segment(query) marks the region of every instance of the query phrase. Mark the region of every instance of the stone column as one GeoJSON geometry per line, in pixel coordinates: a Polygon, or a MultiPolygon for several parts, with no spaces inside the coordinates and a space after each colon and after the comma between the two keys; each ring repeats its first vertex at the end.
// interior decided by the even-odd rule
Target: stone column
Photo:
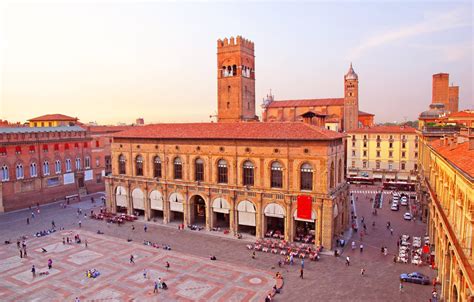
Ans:
{"type": "Polygon", "coordinates": [[[210,196],[206,196],[208,201],[207,200],[205,211],[205,215],[206,230],[210,230],[212,226],[212,206],[210,198],[210,196]]]}
{"type": "Polygon", "coordinates": [[[144,204],[144,216],[146,221],[150,221],[151,213],[151,200],[149,197],[149,192],[148,188],[145,189],[144,204]]]}
{"type": "Polygon", "coordinates": [[[185,226],[189,225],[191,220],[190,219],[190,209],[188,197],[188,196],[187,192],[185,195],[185,199],[183,203],[183,214],[184,222],[183,222],[185,226]]]}
{"type": "Polygon", "coordinates": [[[262,207],[261,202],[257,204],[256,217],[256,238],[258,239],[262,239],[264,234],[264,229],[263,222],[264,220],[262,211],[262,207]]]}
{"type": "Polygon", "coordinates": [[[317,220],[315,224],[315,244],[316,246],[320,246],[322,242],[322,216],[322,202],[321,200],[317,200],[316,202],[317,220]]]}
{"type": "Polygon", "coordinates": [[[127,208],[127,212],[129,215],[133,215],[133,202],[131,189],[131,185],[129,183],[128,187],[127,198],[127,203],[128,207],[127,208]]]}
{"type": "Polygon", "coordinates": [[[169,203],[168,190],[167,186],[165,186],[163,192],[163,197],[162,195],[163,201],[163,222],[164,224],[168,224],[170,220],[170,207],[169,203]]]}
{"type": "Polygon", "coordinates": [[[333,200],[329,199],[324,199],[323,202],[322,235],[322,245],[327,249],[332,249],[333,238],[334,232],[333,206],[333,200]]]}
{"type": "Polygon", "coordinates": [[[284,218],[284,234],[285,240],[289,242],[293,241],[292,224],[291,205],[291,201],[287,201],[286,205],[286,214],[284,218]]]}

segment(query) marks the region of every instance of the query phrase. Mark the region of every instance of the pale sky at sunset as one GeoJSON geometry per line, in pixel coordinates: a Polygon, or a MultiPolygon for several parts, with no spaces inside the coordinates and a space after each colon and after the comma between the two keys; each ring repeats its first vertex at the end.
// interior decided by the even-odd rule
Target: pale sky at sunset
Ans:
{"type": "Polygon", "coordinates": [[[193,2],[189,3],[113,1],[52,1],[10,1],[0,7],[0,119],[23,122],[29,118],[50,113],[60,113],[78,117],[83,122],[95,121],[102,123],[132,122],[138,117],[144,117],[146,122],[210,121],[209,116],[217,111],[216,39],[240,35],[255,42],[256,66],[256,101],[259,109],[263,98],[271,88],[276,99],[343,97],[343,77],[352,61],[359,78],[359,109],[376,114],[376,122],[414,120],[431,102],[431,82],[433,73],[446,72],[450,74],[450,82],[460,86],[460,109],[474,108],[473,87],[473,6],[471,1],[451,2],[418,1],[364,2],[302,2],[298,3],[254,2],[193,2]]]}

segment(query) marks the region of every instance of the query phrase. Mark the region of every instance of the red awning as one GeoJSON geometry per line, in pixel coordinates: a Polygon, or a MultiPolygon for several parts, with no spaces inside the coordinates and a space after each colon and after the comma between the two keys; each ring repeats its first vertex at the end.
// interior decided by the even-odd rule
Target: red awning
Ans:
{"type": "Polygon", "coordinates": [[[7,152],[6,151],[6,147],[0,147],[0,153],[2,153],[6,154],[7,152]]]}
{"type": "Polygon", "coordinates": [[[85,147],[83,148],[87,148],[88,147],[88,143],[86,142],[84,142],[83,146],[85,147]]]}
{"type": "Polygon", "coordinates": [[[35,146],[34,145],[30,145],[29,147],[29,151],[33,151],[34,153],[35,149],[35,146]]]}
{"type": "Polygon", "coordinates": [[[65,150],[68,150],[69,148],[69,144],[67,143],[63,146],[65,146],[65,150]]]}
{"type": "Polygon", "coordinates": [[[54,150],[59,150],[59,144],[55,144],[54,146],[54,150]]]}
{"type": "Polygon", "coordinates": [[[43,150],[48,150],[48,145],[46,144],[43,145],[43,150]]]}
{"type": "Polygon", "coordinates": [[[310,220],[312,217],[312,200],[311,196],[301,195],[300,194],[297,198],[297,217],[302,219],[306,219],[310,220]]]}
{"type": "Polygon", "coordinates": [[[16,146],[15,148],[15,152],[20,153],[21,151],[21,146],[16,146]]]}

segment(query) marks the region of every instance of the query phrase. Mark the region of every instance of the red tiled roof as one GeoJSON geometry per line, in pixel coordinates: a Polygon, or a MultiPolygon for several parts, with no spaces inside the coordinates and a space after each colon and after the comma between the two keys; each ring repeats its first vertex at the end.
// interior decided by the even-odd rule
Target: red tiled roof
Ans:
{"type": "Polygon", "coordinates": [[[89,131],[93,133],[110,133],[124,131],[134,127],[136,126],[90,126],[84,125],[82,127],[89,131]]]}
{"type": "Polygon", "coordinates": [[[474,118],[474,111],[462,111],[458,112],[452,113],[447,116],[449,118],[474,118]]]}
{"type": "Polygon", "coordinates": [[[169,139],[251,139],[274,140],[331,140],[345,137],[342,134],[319,127],[314,126],[301,122],[237,122],[233,123],[187,123],[165,124],[155,124],[137,127],[112,135],[118,138],[146,138],[169,139]]]}
{"type": "Polygon", "coordinates": [[[452,143],[452,145],[443,145],[441,139],[437,140],[433,141],[430,144],[435,151],[447,160],[454,164],[458,168],[469,175],[470,177],[474,177],[474,149],[469,150],[469,140],[462,143],[452,143]]]}
{"type": "Polygon", "coordinates": [[[289,107],[299,107],[326,106],[343,106],[344,104],[344,98],[327,98],[325,99],[311,99],[289,100],[285,100],[273,101],[269,104],[268,108],[289,107]]]}
{"type": "Polygon", "coordinates": [[[28,120],[29,121],[77,121],[78,119],[74,117],[67,116],[62,114],[49,114],[45,115],[33,118],[28,120]]]}
{"type": "Polygon", "coordinates": [[[416,129],[408,126],[398,126],[394,125],[396,126],[377,126],[360,128],[349,131],[347,132],[352,133],[404,133],[415,134],[416,129]]]}
{"type": "Polygon", "coordinates": [[[358,113],[359,116],[373,116],[375,115],[370,113],[364,112],[359,110],[358,113]]]}

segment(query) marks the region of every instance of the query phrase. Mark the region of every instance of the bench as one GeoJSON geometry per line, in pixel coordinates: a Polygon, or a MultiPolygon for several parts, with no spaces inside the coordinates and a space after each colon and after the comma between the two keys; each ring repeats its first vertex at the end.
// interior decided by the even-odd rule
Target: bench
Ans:
{"type": "Polygon", "coordinates": [[[79,198],[79,194],[75,194],[71,195],[65,196],[66,203],[69,204],[70,200],[77,198],[79,198]]]}

